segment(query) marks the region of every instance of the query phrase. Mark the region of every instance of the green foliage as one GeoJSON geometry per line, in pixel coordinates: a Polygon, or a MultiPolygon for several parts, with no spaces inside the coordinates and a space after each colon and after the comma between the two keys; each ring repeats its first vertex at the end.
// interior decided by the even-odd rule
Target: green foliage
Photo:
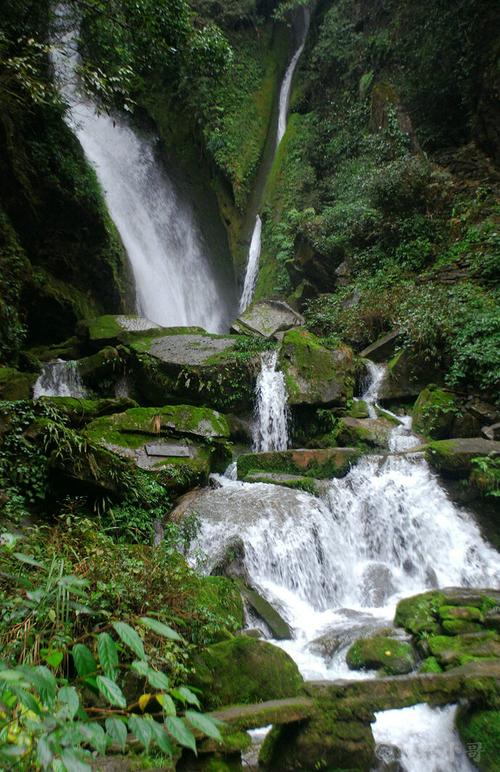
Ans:
{"type": "Polygon", "coordinates": [[[484,456],[472,459],[473,470],[471,478],[472,483],[478,487],[487,496],[500,498],[500,458],[484,456]]]}

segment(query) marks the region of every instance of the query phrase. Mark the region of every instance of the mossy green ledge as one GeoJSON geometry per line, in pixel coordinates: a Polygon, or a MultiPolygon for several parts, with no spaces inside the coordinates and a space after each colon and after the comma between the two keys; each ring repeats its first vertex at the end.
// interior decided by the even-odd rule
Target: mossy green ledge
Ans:
{"type": "Polygon", "coordinates": [[[262,473],[283,473],[307,478],[328,479],[345,476],[351,467],[360,458],[361,450],[354,448],[325,448],[321,449],[302,449],[245,454],[240,456],[237,461],[238,479],[245,479],[247,475],[258,476],[262,473]]]}
{"type": "Polygon", "coordinates": [[[26,400],[31,398],[33,386],[38,376],[33,373],[20,372],[14,368],[6,367],[0,367],[0,399],[9,400],[26,400]]]}
{"type": "Polygon", "coordinates": [[[283,371],[290,405],[330,405],[345,406],[349,400],[352,400],[356,369],[354,356],[352,350],[346,346],[333,349],[326,347],[319,338],[300,326],[286,332],[283,338],[279,355],[279,367],[283,371]]]}
{"type": "Polygon", "coordinates": [[[496,457],[500,456],[500,441],[489,440],[478,437],[471,438],[459,438],[443,440],[439,440],[429,443],[425,453],[428,463],[440,472],[451,477],[468,477],[474,468],[472,462],[474,458],[491,456],[496,457]]]}

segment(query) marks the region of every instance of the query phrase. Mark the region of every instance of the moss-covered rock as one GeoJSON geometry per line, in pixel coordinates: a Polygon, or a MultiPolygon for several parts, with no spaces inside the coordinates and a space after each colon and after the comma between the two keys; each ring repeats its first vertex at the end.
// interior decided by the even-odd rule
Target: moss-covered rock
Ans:
{"type": "Polygon", "coordinates": [[[435,657],[428,657],[423,660],[419,669],[419,673],[441,673],[442,669],[435,657]]]}
{"type": "Polygon", "coordinates": [[[351,406],[347,409],[346,414],[349,417],[357,419],[362,419],[369,418],[369,413],[367,404],[364,400],[360,399],[353,399],[351,406]]]}
{"type": "Polygon", "coordinates": [[[353,644],[348,651],[346,658],[348,666],[353,670],[372,669],[380,669],[388,675],[398,675],[410,672],[415,668],[415,659],[412,647],[409,643],[385,636],[380,635],[369,638],[360,639],[353,644]]]}
{"type": "Polygon", "coordinates": [[[393,428],[393,424],[385,418],[379,418],[375,419],[367,418],[355,418],[347,416],[340,420],[336,433],[336,438],[339,445],[384,448],[388,448],[388,437],[393,428]]]}
{"type": "Polygon", "coordinates": [[[323,345],[320,339],[303,328],[296,328],[285,333],[279,353],[279,366],[284,373],[288,396],[290,405],[345,405],[347,401],[352,399],[355,373],[355,364],[352,350],[347,347],[331,349],[323,345]]]}
{"type": "Polygon", "coordinates": [[[490,659],[500,658],[500,638],[493,630],[479,633],[472,633],[450,636],[443,635],[431,636],[427,641],[430,653],[434,656],[442,667],[446,669],[466,664],[474,660],[483,658],[490,659]]]}
{"type": "Polygon", "coordinates": [[[80,427],[85,425],[97,418],[118,413],[138,406],[136,402],[129,398],[113,398],[93,399],[66,397],[41,397],[39,402],[47,404],[54,405],[60,413],[66,417],[70,425],[76,427],[80,427]]]}
{"type": "Polygon", "coordinates": [[[208,612],[211,618],[215,619],[227,629],[233,631],[241,629],[244,625],[244,609],[239,587],[232,579],[222,576],[199,577],[195,594],[190,601],[194,613],[203,612],[208,612]]]}
{"type": "Polygon", "coordinates": [[[280,473],[274,473],[258,470],[254,470],[245,475],[245,482],[270,484],[277,485],[298,490],[302,490],[312,495],[317,495],[321,490],[321,482],[309,477],[280,473]]]}
{"type": "Polygon", "coordinates": [[[431,385],[420,392],[413,409],[413,426],[416,432],[428,437],[439,440],[448,438],[453,436],[453,428],[456,417],[461,411],[460,401],[455,394],[435,386],[431,385]]]}
{"type": "Polygon", "coordinates": [[[457,717],[457,728],[462,741],[466,748],[469,758],[481,772],[498,772],[498,756],[500,745],[500,710],[487,710],[477,706],[472,707],[460,710],[457,717]]]}
{"type": "Polygon", "coordinates": [[[453,439],[434,441],[428,445],[426,451],[426,458],[433,467],[444,474],[454,477],[468,477],[474,467],[472,462],[475,457],[498,456],[500,452],[500,442],[479,438],[457,438],[453,439]]]}
{"type": "Polygon", "coordinates": [[[208,647],[194,658],[195,673],[191,681],[194,685],[202,690],[205,707],[211,708],[238,703],[250,703],[295,696],[299,694],[303,680],[295,663],[284,651],[266,642],[243,635],[208,647]]]}
{"type": "Polygon", "coordinates": [[[240,456],[237,461],[238,479],[245,479],[248,474],[258,474],[263,472],[288,474],[311,478],[324,479],[344,476],[360,456],[360,451],[353,448],[326,448],[322,449],[277,451],[246,454],[240,456]]]}
{"type": "Polygon", "coordinates": [[[20,372],[14,368],[4,367],[0,367],[0,399],[9,400],[26,400],[31,398],[34,384],[37,379],[37,375],[33,373],[20,372]]]}
{"type": "Polygon", "coordinates": [[[241,334],[251,334],[269,338],[279,333],[304,324],[304,318],[290,307],[287,303],[277,300],[264,300],[254,303],[239,316],[232,326],[232,331],[241,334]]]}
{"type": "Polygon", "coordinates": [[[400,400],[407,400],[417,397],[429,382],[434,382],[438,384],[442,381],[442,373],[433,364],[426,362],[416,353],[402,349],[388,362],[387,371],[379,392],[379,399],[382,403],[400,400]]]}
{"type": "Polygon", "coordinates": [[[77,365],[80,376],[85,385],[98,388],[102,382],[112,379],[116,380],[123,371],[124,363],[118,350],[111,346],[107,346],[96,353],[92,355],[78,360],[77,365]]]}

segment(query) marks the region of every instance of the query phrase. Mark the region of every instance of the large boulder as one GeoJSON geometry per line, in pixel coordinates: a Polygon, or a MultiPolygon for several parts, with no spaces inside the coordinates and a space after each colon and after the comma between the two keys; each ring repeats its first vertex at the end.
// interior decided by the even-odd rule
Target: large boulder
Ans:
{"type": "Polygon", "coordinates": [[[373,669],[381,670],[388,675],[401,675],[411,672],[415,666],[415,658],[412,647],[409,643],[383,635],[378,635],[373,637],[359,639],[351,646],[347,653],[346,660],[349,667],[355,670],[373,669]]]}
{"type": "Polygon", "coordinates": [[[296,328],[285,333],[279,353],[279,367],[283,371],[290,405],[331,405],[344,406],[348,400],[352,399],[356,368],[352,351],[349,347],[328,348],[313,334],[302,328],[296,328]]]}
{"type": "Polygon", "coordinates": [[[33,373],[20,372],[14,368],[4,367],[0,367],[0,399],[5,400],[27,400],[31,398],[34,384],[37,379],[37,375],[33,373]]]}
{"type": "Polygon", "coordinates": [[[379,391],[379,399],[381,403],[402,400],[407,400],[417,397],[422,389],[430,382],[441,384],[443,377],[442,371],[435,364],[424,361],[418,354],[402,348],[388,363],[387,370],[379,391]]]}
{"type": "Polygon", "coordinates": [[[459,734],[463,743],[468,750],[469,758],[481,772],[496,772],[498,768],[498,756],[500,745],[500,709],[485,709],[484,706],[473,705],[468,707],[463,706],[458,714],[456,723],[459,734]]]}
{"type": "Polygon", "coordinates": [[[204,706],[211,709],[226,705],[251,703],[296,696],[300,693],[303,681],[296,664],[283,650],[264,641],[243,635],[212,645],[195,656],[193,664],[195,671],[189,682],[202,690],[204,706]]]}
{"type": "Polygon", "coordinates": [[[338,444],[348,446],[365,446],[377,448],[387,448],[389,436],[394,427],[393,422],[383,417],[375,419],[367,418],[355,418],[347,416],[342,418],[337,429],[336,438],[338,444]]]}
{"type": "Polygon", "coordinates": [[[435,439],[445,439],[453,436],[453,429],[456,418],[461,413],[460,402],[454,393],[432,385],[430,385],[421,391],[415,403],[413,411],[413,427],[415,431],[425,436],[435,439]]]}
{"type": "Polygon", "coordinates": [[[173,328],[169,330],[161,330],[162,334],[135,337],[128,342],[131,355],[131,369],[137,392],[147,404],[161,404],[167,401],[201,404],[225,411],[245,412],[253,409],[255,382],[261,366],[259,353],[245,350],[245,343],[248,339],[235,336],[222,336],[173,328]]]}
{"type": "Polygon", "coordinates": [[[246,479],[247,475],[257,475],[262,472],[267,473],[280,473],[320,479],[329,479],[346,475],[349,470],[359,457],[361,453],[357,448],[344,448],[302,449],[243,454],[237,460],[238,479],[246,479]]]}
{"type": "Polygon", "coordinates": [[[93,354],[87,357],[82,358],[77,361],[77,368],[82,381],[85,385],[98,389],[103,381],[115,380],[122,374],[124,367],[124,362],[119,351],[114,347],[108,346],[93,354]]]}
{"type": "Polygon", "coordinates": [[[137,335],[141,336],[150,333],[158,333],[162,328],[144,317],[133,315],[108,315],[80,321],[77,328],[77,335],[81,342],[89,349],[94,351],[109,345],[114,345],[128,340],[130,336],[137,335]]]}
{"type": "Polygon", "coordinates": [[[277,300],[264,300],[253,304],[241,314],[233,324],[231,328],[233,332],[241,334],[252,334],[268,338],[275,336],[276,334],[304,324],[304,318],[290,307],[287,303],[277,300]]]}
{"type": "Polygon", "coordinates": [[[480,457],[498,457],[500,453],[500,441],[493,441],[482,438],[477,437],[473,438],[459,438],[434,441],[427,446],[426,453],[426,459],[433,467],[444,474],[454,477],[468,477],[474,468],[473,459],[480,457]]]}

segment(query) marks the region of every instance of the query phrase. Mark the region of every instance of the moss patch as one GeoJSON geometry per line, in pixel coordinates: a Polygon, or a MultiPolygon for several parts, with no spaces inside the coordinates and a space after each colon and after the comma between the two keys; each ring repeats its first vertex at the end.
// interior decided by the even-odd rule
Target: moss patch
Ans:
{"type": "Polygon", "coordinates": [[[324,448],[326,449],[281,451],[245,454],[239,457],[237,462],[238,478],[243,479],[248,475],[260,472],[281,473],[311,478],[326,479],[344,476],[359,457],[360,452],[352,448],[324,448]]]}
{"type": "Polygon", "coordinates": [[[452,393],[431,385],[420,393],[413,409],[413,426],[416,432],[434,439],[446,439],[452,435],[454,421],[456,416],[460,414],[460,403],[456,396],[452,393]]]}
{"type": "Polygon", "coordinates": [[[380,669],[388,675],[398,675],[410,672],[415,666],[415,658],[410,644],[385,636],[373,636],[375,637],[357,640],[348,650],[346,658],[348,666],[352,669],[358,670],[365,669],[380,669]]]}
{"type": "Polygon", "coordinates": [[[0,367],[0,399],[11,400],[26,400],[31,398],[33,385],[37,379],[37,375],[32,373],[25,373],[17,371],[15,368],[0,367]]]}
{"type": "Polygon", "coordinates": [[[500,746],[500,710],[488,710],[475,707],[467,711],[461,710],[457,717],[457,728],[471,761],[483,772],[496,772],[498,768],[498,753],[500,746]]]}

